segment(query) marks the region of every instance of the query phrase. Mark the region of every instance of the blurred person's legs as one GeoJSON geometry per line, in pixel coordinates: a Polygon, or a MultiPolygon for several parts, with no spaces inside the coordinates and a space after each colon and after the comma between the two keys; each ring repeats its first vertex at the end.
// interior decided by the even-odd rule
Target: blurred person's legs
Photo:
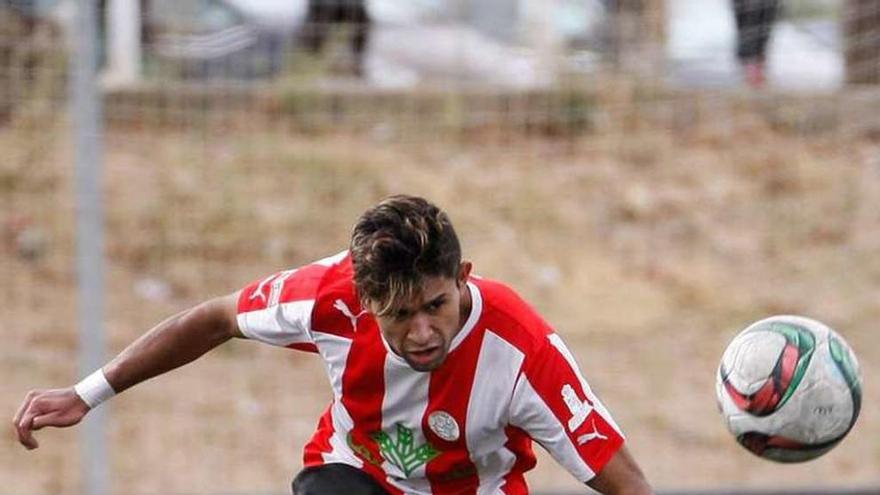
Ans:
{"type": "Polygon", "coordinates": [[[331,3],[324,0],[309,0],[308,5],[306,18],[299,37],[300,41],[305,49],[314,54],[319,53],[322,49],[327,37],[327,32],[329,25],[331,3]]]}
{"type": "Polygon", "coordinates": [[[353,58],[352,72],[358,76],[362,75],[364,57],[367,45],[371,22],[364,0],[309,0],[307,14],[304,27],[300,39],[306,50],[315,55],[320,54],[332,29],[337,25],[343,26],[349,29],[349,41],[353,58]]]}
{"type": "Polygon", "coordinates": [[[780,8],[780,0],[734,0],[733,4],[737,31],[737,56],[744,73],[745,78],[749,85],[756,87],[763,86],[766,80],[766,52],[772,29],[780,8]]]}
{"type": "Polygon", "coordinates": [[[371,26],[371,21],[364,0],[352,1],[350,7],[347,12],[349,22],[353,31],[351,34],[351,43],[354,59],[354,63],[353,72],[359,77],[363,75],[363,62],[369,38],[369,34],[371,26]]]}
{"type": "Polygon", "coordinates": [[[308,467],[302,470],[295,478],[292,484],[292,495],[324,495],[333,494],[356,495],[389,495],[371,476],[357,468],[342,463],[331,463],[326,465],[308,467]]]}

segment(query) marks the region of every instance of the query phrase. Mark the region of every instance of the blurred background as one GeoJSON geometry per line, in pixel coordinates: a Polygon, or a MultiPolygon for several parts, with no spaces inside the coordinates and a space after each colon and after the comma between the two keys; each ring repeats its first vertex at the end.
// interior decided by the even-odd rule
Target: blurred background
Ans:
{"type": "MultiPolygon", "coordinates": [[[[11,418],[28,389],[68,386],[115,353],[159,320],[209,297],[229,293],[264,275],[343,250],[353,222],[364,209],[391,193],[423,194],[449,211],[478,274],[507,281],[541,311],[573,349],[589,381],[611,410],[650,480],[659,491],[768,490],[879,493],[880,477],[880,417],[872,406],[880,390],[876,320],[880,309],[880,0],[481,0],[1,0],[0,21],[0,309],[5,319],[0,356],[0,409],[11,418]],[[726,432],[714,403],[714,380],[719,358],[729,339],[753,320],[780,313],[804,314],[833,326],[848,340],[861,360],[865,402],[857,425],[835,451],[803,465],[777,465],[750,455],[726,432]]],[[[189,366],[126,391],[103,408],[104,456],[90,459],[80,445],[84,427],[39,432],[42,448],[28,453],[16,443],[10,427],[0,442],[0,487],[13,495],[86,494],[97,458],[106,471],[97,493],[158,494],[283,494],[301,465],[301,451],[331,395],[322,365],[314,355],[234,341],[189,366]]],[[[536,493],[583,493],[583,488],[543,453],[529,480],[536,493]]]]}

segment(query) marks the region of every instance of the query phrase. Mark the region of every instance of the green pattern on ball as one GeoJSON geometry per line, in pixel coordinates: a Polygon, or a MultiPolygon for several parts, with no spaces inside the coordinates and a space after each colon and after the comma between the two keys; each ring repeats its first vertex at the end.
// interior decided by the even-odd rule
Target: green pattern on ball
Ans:
{"type": "Polygon", "coordinates": [[[805,328],[795,324],[783,322],[773,322],[768,330],[783,336],[789,344],[795,345],[798,349],[798,362],[791,381],[776,408],[777,410],[783,406],[790,398],[797,389],[805,374],[816,347],[815,337],[812,332],[805,328]]]}
{"type": "Polygon", "coordinates": [[[839,339],[832,335],[829,338],[829,347],[832,360],[845,379],[850,391],[853,403],[853,413],[852,424],[857,418],[860,410],[861,398],[861,385],[857,369],[855,364],[851,359],[850,354],[845,346],[839,339]]]}

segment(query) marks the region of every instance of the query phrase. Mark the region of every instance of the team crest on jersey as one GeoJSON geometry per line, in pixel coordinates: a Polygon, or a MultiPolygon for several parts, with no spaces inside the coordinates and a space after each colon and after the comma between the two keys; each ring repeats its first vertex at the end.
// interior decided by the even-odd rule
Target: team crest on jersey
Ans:
{"type": "Polygon", "coordinates": [[[446,412],[441,410],[438,410],[431,413],[428,418],[428,424],[431,430],[441,438],[441,439],[452,442],[458,439],[460,435],[460,430],[458,425],[453,416],[446,412]]]}
{"type": "Polygon", "coordinates": [[[350,448],[363,459],[371,464],[381,467],[382,459],[397,467],[403,472],[405,477],[409,477],[411,473],[421,466],[439,456],[441,452],[428,442],[419,446],[415,446],[413,431],[399,422],[396,426],[396,438],[383,431],[378,431],[370,434],[370,438],[377,443],[381,459],[377,459],[368,447],[357,442],[350,432],[347,437],[347,442],[350,448]]]}
{"type": "Polygon", "coordinates": [[[397,422],[396,429],[396,439],[382,430],[370,435],[378,443],[381,456],[388,462],[396,466],[404,473],[405,477],[409,477],[411,473],[421,466],[439,456],[441,452],[428,442],[415,447],[413,431],[402,424],[397,422]]]}

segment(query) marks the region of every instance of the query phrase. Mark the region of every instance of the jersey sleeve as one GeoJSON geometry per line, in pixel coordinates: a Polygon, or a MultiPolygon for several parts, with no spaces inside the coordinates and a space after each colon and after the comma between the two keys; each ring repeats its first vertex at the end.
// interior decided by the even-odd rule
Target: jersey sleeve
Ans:
{"type": "Polygon", "coordinates": [[[240,331],[248,338],[273,345],[304,350],[313,352],[317,351],[312,335],[312,316],[321,282],[333,262],[344,253],[299,268],[281,271],[255,281],[241,290],[239,297],[237,311],[237,320],[240,331]]]}
{"type": "Polygon", "coordinates": [[[592,391],[580,371],[572,355],[559,336],[554,333],[549,333],[544,343],[526,357],[512,398],[510,423],[524,430],[553,456],[555,460],[580,481],[585,482],[595,477],[624,443],[624,436],[606,409],[592,391]]]}

